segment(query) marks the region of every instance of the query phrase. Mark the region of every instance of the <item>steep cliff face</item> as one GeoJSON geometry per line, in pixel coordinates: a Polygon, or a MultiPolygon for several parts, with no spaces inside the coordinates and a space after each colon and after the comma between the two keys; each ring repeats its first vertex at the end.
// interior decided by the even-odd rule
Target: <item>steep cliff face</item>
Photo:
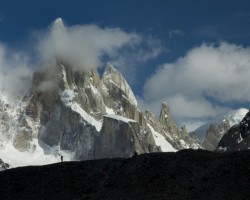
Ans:
{"type": "Polygon", "coordinates": [[[99,76],[96,77],[95,72],[74,72],[69,66],[58,63],[54,69],[54,71],[47,70],[35,73],[33,81],[33,85],[29,93],[24,100],[28,104],[22,115],[18,132],[14,143],[16,148],[23,151],[30,150],[29,142],[30,144],[33,139],[38,138],[50,146],[59,146],[60,149],[67,151],[73,152],[76,158],[83,159],[93,159],[93,146],[95,134],[101,129],[101,122],[97,121],[102,118],[102,114],[105,110],[104,102],[101,95],[98,91],[96,87],[99,87],[100,81],[99,76]]]}
{"type": "Polygon", "coordinates": [[[149,111],[142,112],[138,110],[136,98],[128,84],[124,78],[112,65],[108,64],[101,78],[96,70],[88,70],[82,71],[76,70],[68,64],[59,61],[54,65],[50,66],[34,74],[32,87],[24,97],[21,104],[22,108],[19,113],[18,124],[16,127],[16,133],[13,138],[13,145],[20,151],[33,153],[41,149],[40,143],[45,144],[47,148],[55,150],[48,151],[54,155],[70,153],[72,159],[83,160],[110,157],[130,157],[136,152],[139,154],[151,152],[174,151],[185,148],[198,148],[199,144],[196,140],[188,136],[185,127],[179,129],[171,117],[169,109],[166,103],[162,103],[162,110],[158,119],[149,111]]]}
{"type": "Polygon", "coordinates": [[[10,139],[11,135],[8,133],[10,133],[11,123],[10,124],[11,119],[10,112],[8,112],[9,105],[4,102],[5,101],[0,100],[0,132],[4,134],[1,134],[1,139],[2,141],[10,139]]]}
{"type": "Polygon", "coordinates": [[[121,116],[115,115],[108,115],[103,117],[103,125],[95,144],[95,158],[114,157],[131,157],[135,151],[140,151],[140,153],[144,153],[146,151],[142,149],[141,144],[138,140],[139,135],[140,131],[140,125],[135,121],[121,116]]]}
{"type": "Polygon", "coordinates": [[[220,140],[225,133],[230,129],[230,125],[228,120],[226,119],[224,119],[222,123],[218,124],[211,124],[207,132],[205,139],[202,144],[203,148],[207,150],[213,151],[217,146],[220,140]]]}
{"type": "Polygon", "coordinates": [[[116,99],[121,99],[121,97],[127,99],[132,105],[137,106],[137,101],[134,94],[132,90],[125,79],[123,78],[122,74],[118,71],[110,64],[108,64],[104,72],[102,79],[102,81],[107,88],[110,92],[110,94],[113,94],[113,98],[116,99]],[[117,93],[112,92],[115,88],[117,91],[117,93]]]}
{"type": "Polygon", "coordinates": [[[162,104],[162,109],[161,109],[159,121],[161,125],[161,129],[168,135],[169,135],[169,138],[172,138],[173,142],[173,146],[177,149],[193,148],[195,149],[200,148],[200,144],[198,140],[194,137],[190,137],[187,132],[185,125],[184,125],[179,128],[178,127],[171,116],[170,109],[165,101],[162,104]]]}
{"type": "Polygon", "coordinates": [[[17,105],[17,102],[14,100],[8,97],[8,95],[3,91],[1,91],[0,94],[0,149],[6,141],[12,141],[15,136],[16,132],[16,127],[18,124],[18,120],[20,116],[19,114],[21,109],[21,105],[17,105]]]}
{"type": "Polygon", "coordinates": [[[235,125],[229,129],[229,130],[221,139],[216,149],[216,151],[223,151],[221,152],[228,151],[238,151],[250,148],[250,112],[248,112],[240,123],[235,125]]]}

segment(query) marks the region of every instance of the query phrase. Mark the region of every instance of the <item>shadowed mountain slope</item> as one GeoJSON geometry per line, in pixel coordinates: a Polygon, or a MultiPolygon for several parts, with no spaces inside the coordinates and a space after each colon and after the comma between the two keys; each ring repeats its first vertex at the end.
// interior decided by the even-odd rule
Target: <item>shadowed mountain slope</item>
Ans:
{"type": "Polygon", "coordinates": [[[250,193],[249,189],[250,185],[250,151],[232,152],[222,154],[200,150],[183,150],[176,153],[161,153],[145,154],[126,159],[120,158],[75,162],[67,162],[44,166],[34,166],[11,169],[0,173],[0,198],[5,199],[114,199],[214,199],[248,199],[250,193]]]}

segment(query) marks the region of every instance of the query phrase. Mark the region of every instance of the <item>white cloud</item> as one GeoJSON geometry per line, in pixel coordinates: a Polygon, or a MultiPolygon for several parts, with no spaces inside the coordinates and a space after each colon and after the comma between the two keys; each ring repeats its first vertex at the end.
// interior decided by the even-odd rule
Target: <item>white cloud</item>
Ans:
{"type": "Polygon", "coordinates": [[[133,33],[127,33],[122,30],[118,28],[101,28],[96,25],[92,24],[88,25],[84,25],[68,26],[63,23],[62,19],[58,18],[51,26],[48,31],[37,34],[38,43],[38,47],[39,53],[43,61],[47,61],[56,58],[54,57],[63,59],[72,64],[78,69],[85,68],[91,69],[101,67],[103,63],[102,62],[103,56],[108,56],[112,58],[117,57],[119,49],[125,46],[132,46],[137,44],[141,42],[141,38],[137,34],[133,33]]]}
{"type": "Polygon", "coordinates": [[[157,58],[164,50],[161,43],[157,38],[150,36],[143,36],[133,32],[128,33],[119,28],[103,28],[94,24],[84,25],[69,26],[64,23],[61,18],[57,18],[47,30],[36,32],[34,35],[37,41],[36,48],[42,63],[50,62],[44,66],[51,66],[55,62],[55,58],[62,59],[70,64],[76,69],[96,69],[105,66],[106,62],[110,62],[122,72],[130,84],[133,84],[136,79],[136,69],[139,65],[148,61],[149,60],[157,58]]]}
{"type": "Polygon", "coordinates": [[[184,35],[184,31],[183,31],[179,29],[172,29],[174,30],[170,30],[169,33],[169,38],[171,38],[176,35],[183,36],[184,35]]]}
{"type": "Polygon", "coordinates": [[[29,61],[28,57],[24,53],[16,52],[7,48],[4,44],[0,44],[0,88],[1,90],[5,90],[9,95],[14,96],[18,96],[22,95],[28,90],[32,75],[32,70],[29,66],[29,61]]]}
{"type": "MultiPolygon", "coordinates": [[[[133,32],[128,33],[119,28],[106,28],[100,27],[94,24],[69,26],[64,23],[61,18],[57,18],[47,29],[34,32],[35,39],[33,43],[31,43],[31,48],[36,50],[32,52],[18,52],[10,49],[3,45],[0,45],[0,85],[12,93],[21,93],[29,88],[28,84],[32,78],[33,71],[41,66],[49,68],[54,65],[56,60],[60,59],[68,63],[77,70],[84,69],[96,69],[105,65],[107,61],[111,61],[113,63],[118,65],[119,70],[126,73],[129,77],[136,69],[136,63],[142,63],[155,58],[161,53],[163,49],[159,40],[149,36],[147,38],[133,32]],[[32,60],[32,66],[28,63],[32,60]]],[[[48,81],[42,84],[40,89],[46,89],[54,85],[48,76],[48,81]]],[[[54,70],[49,70],[52,75],[54,70]]]]}
{"type": "Polygon", "coordinates": [[[227,103],[234,101],[241,102],[250,102],[250,94],[249,90],[250,86],[249,82],[250,72],[250,48],[222,42],[218,45],[208,44],[203,44],[190,50],[184,57],[180,58],[174,63],[168,63],[161,66],[147,81],[144,87],[144,93],[142,99],[142,104],[150,106],[155,112],[159,112],[159,108],[156,109],[155,105],[158,104],[160,108],[160,101],[167,100],[174,115],[177,119],[182,120],[190,118],[198,118],[211,117],[228,110],[227,103]],[[225,107],[216,105],[215,100],[225,105],[225,107]]]}
{"type": "Polygon", "coordinates": [[[162,45],[160,40],[156,39],[151,36],[145,39],[146,46],[145,44],[144,48],[140,48],[135,54],[135,60],[138,62],[145,62],[151,59],[157,58],[160,54],[162,54],[165,50],[162,45]]]}

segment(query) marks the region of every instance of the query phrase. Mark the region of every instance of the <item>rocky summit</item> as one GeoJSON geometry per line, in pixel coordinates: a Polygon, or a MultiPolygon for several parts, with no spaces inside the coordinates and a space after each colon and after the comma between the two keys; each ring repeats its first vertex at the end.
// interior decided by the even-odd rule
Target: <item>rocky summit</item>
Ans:
{"type": "Polygon", "coordinates": [[[180,200],[192,199],[207,200],[211,199],[215,200],[228,199],[249,199],[250,175],[250,151],[232,152],[223,154],[200,150],[182,150],[176,153],[153,153],[140,155],[129,158],[118,158],[97,160],[76,162],[67,162],[44,166],[39,166],[16,168],[0,172],[0,199],[17,199],[21,200],[32,199],[40,200],[45,199],[51,200],[58,199],[64,200],[69,199],[99,199],[103,200],[114,199],[118,200],[123,199],[161,199],[180,200]]]}
{"type": "Polygon", "coordinates": [[[248,112],[248,110],[243,108],[238,109],[230,111],[223,114],[219,115],[203,125],[197,128],[194,132],[193,132],[189,134],[193,136],[197,136],[197,138],[201,143],[202,148],[206,150],[214,151],[218,145],[221,139],[228,130],[235,125],[241,122],[241,121],[245,116],[248,112]]]}
{"type": "Polygon", "coordinates": [[[0,158],[0,171],[3,171],[11,168],[11,167],[8,163],[4,163],[0,158]]]}
{"type": "Polygon", "coordinates": [[[249,111],[240,123],[235,125],[224,135],[220,141],[216,150],[217,151],[225,152],[226,151],[238,151],[250,148],[250,113],[249,111]]]}

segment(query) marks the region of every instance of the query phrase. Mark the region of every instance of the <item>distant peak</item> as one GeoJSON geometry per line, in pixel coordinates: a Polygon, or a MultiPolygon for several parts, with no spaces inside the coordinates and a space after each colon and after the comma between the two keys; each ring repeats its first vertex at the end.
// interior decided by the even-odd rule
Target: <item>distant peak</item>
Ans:
{"type": "MultiPolygon", "coordinates": [[[[136,98],[132,90],[123,76],[114,66],[109,63],[108,63],[106,68],[105,69],[103,74],[102,79],[107,85],[112,85],[122,90],[127,98],[132,104],[137,106],[137,103],[136,98]]],[[[124,99],[124,96],[123,97],[124,99]]]]}
{"type": "Polygon", "coordinates": [[[64,28],[64,24],[62,18],[56,18],[56,19],[53,24],[53,26],[54,26],[58,28],[64,28]]]}
{"type": "Polygon", "coordinates": [[[55,23],[58,24],[63,24],[63,22],[62,18],[56,18],[55,23]]]}
{"type": "Polygon", "coordinates": [[[117,74],[121,75],[119,71],[110,63],[107,63],[107,65],[104,71],[104,72],[103,76],[106,77],[111,75],[112,74],[117,74]]]}
{"type": "Polygon", "coordinates": [[[168,105],[166,101],[164,101],[163,103],[162,101],[162,106],[163,108],[168,107],[168,105]]]}
{"type": "Polygon", "coordinates": [[[106,70],[109,71],[117,71],[115,67],[110,63],[108,61],[105,72],[106,70]]]}
{"type": "Polygon", "coordinates": [[[249,111],[248,109],[244,108],[240,108],[236,110],[236,112],[240,112],[245,113],[249,111]]]}

